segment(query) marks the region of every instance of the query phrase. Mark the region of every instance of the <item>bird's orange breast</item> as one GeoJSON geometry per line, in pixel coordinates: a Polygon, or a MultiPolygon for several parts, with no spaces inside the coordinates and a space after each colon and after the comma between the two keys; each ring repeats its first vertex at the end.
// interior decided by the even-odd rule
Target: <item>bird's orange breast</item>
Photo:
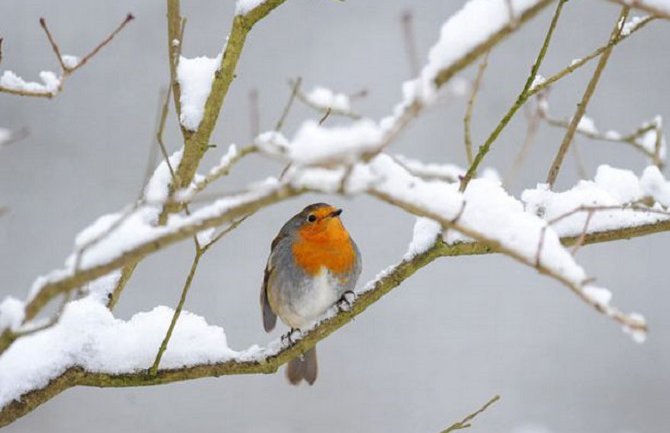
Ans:
{"type": "Polygon", "coordinates": [[[297,239],[293,245],[292,250],[296,263],[307,274],[313,276],[317,275],[322,267],[329,269],[332,273],[340,274],[348,272],[352,269],[356,259],[354,249],[348,233],[339,220],[334,219],[327,223],[326,227],[320,230],[315,230],[308,227],[299,230],[297,239]]]}

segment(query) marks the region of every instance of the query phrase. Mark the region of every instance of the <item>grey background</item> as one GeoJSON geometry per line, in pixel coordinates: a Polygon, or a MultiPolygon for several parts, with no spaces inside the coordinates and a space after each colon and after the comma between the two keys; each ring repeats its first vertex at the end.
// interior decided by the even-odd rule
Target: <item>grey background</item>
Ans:
{"type": "MultiPolygon", "coordinates": [[[[353,322],[319,345],[321,374],[315,387],[288,387],[282,375],[207,379],[158,387],[104,390],[80,388],[67,391],[5,429],[9,432],[141,431],[320,432],[438,432],[499,392],[504,399],[476,422],[475,431],[510,432],[530,424],[556,432],[614,433],[668,431],[670,331],[667,259],[668,233],[651,237],[589,247],[579,253],[580,262],[615,294],[614,301],[625,310],[645,313],[652,331],[646,344],[637,346],[610,321],[581,304],[567,289],[503,257],[446,258],[424,269],[353,322]]],[[[65,53],[83,54],[131,10],[138,18],[105,51],[68,81],[64,92],[52,101],[0,95],[0,127],[30,128],[30,137],[0,153],[0,201],[12,211],[0,219],[0,295],[25,295],[35,277],[61,265],[71,248],[73,236],[98,216],[128,204],[139,190],[152,140],[159,88],[167,83],[165,2],[117,2],[4,0],[0,6],[0,35],[5,38],[3,66],[29,78],[57,66],[37,21],[44,15],[65,53]]],[[[213,141],[221,145],[207,158],[204,167],[217,160],[230,142],[245,144],[250,138],[247,93],[254,87],[260,92],[262,130],[272,128],[288,96],[287,78],[301,75],[307,88],[319,83],[348,93],[367,88],[371,94],[355,106],[373,119],[387,114],[400,96],[400,83],[410,76],[399,19],[402,10],[414,9],[417,42],[422,60],[438,35],[440,24],[464,1],[350,0],[346,2],[291,0],[255,28],[249,39],[213,141]]],[[[411,236],[413,218],[370,198],[298,197],[260,212],[205,256],[185,308],[225,327],[231,347],[239,349],[274,338],[263,333],[256,299],[270,242],[284,220],[311,201],[326,199],[345,208],[343,218],[365,255],[362,283],[401,257],[411,236]]],[[[603,131],[612,127],[626,132],[658,113],[670,119],[669,24],[657,21],[616,49],[588,112],[603,131]]],[[[493,52],[473,122],[476,143],[484,138],[519,92],[552,13],[548,10],[493,52]]],[[[159,304],[174,305],[190,262],[191,245],[186,242],[143,261],[119,304],[117,314],[125,318],[159,304]]],[[[619,9],[606,1],[569,1],[542,71],[546,76],[605,41],[619,9]]],[[[462,133],[463,100],[436,108],[415,123],[393,146],[394,151],[422,159],[463,164],[462,133]]],[[[183,1],[188,20],[184,54],[192,56],[219,52],[235,6],[230,2],[183,1]]],[[[563,132],[544,127],[513,190],[515,194],[543,179],[563,132]]],[[[578,139],[590,176],[600,162],[639,170],[646,164],[642,157],[624,146],[578,139]]],[[[213,190],[226,191],[279,172],[280,164],[251,156],[213,190]]],[[[521,143],[526,122],[519,115],[496,144],[487,162],[505,173],[521,143]]],[[[551,96],[553,114],[569,117],[593,66],[557,85],[551,96]]],[[[285,130],[291,134],[302,119],[316,115],[299,106],[291,114],[285,130]]],[[[575,161],[569,157],[559,186],[576,182],[575,161]]],[[[165,136],[171,150],[179,146],[179,134],[172,118],[165,136]]],[[[473,66],[463,74],[472,78],[473,66]]]]}

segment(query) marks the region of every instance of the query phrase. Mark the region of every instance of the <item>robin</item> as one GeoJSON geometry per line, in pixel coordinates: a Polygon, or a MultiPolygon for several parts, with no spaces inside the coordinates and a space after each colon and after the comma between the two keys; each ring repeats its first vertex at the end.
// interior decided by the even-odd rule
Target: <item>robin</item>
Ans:
{"type": "MultiPolygon", "coordinates": [[[[306,329],[335,304],[348,292],[352,292],[362,269],[360,253],[357,246],[343,225],[340,218],[341,210],[324,203],[316,203],[306,207],[283,226],[273,241],[265,270],[260,297],[264,328],[268,332],[275,328],[277,316],[293,330],[306,329]]],[[[311,386],[317,378],[317,365],[316,348],[314,347],[289,362],[286,372],[290,384],[298,385],[304,378],[311,386]]]]}

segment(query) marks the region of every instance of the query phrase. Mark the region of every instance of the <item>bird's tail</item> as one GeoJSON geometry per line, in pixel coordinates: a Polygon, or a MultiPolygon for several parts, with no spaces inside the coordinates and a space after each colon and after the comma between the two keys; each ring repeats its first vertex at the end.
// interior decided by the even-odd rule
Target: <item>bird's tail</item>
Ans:
{"type": "Polygon", "coordinates": [[[287,378],[292,385],[297,385],[304,379],[310,386],[314,383],[317,377],[318,366],[317,361],[316,348],[313,347],[301,355],[289,361],[286,372],[287,378]]]}

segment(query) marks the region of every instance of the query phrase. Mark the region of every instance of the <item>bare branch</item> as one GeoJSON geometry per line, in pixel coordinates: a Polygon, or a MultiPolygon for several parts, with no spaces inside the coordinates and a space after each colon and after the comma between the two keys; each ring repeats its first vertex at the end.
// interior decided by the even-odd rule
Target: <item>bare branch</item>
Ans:
{"type": "Polygon", "coordinates": [[[462,180],[460,190],[464,191],[468,183],[476,174],[478,166],[489,151],[491,146],[496,139],[512,118],[518,109],[523,105],[530,95],[530,91],[549,46],[555,29],[564,5],[567,0],[559,0],[544,40],[539,52],[523,87],[515,102],[510,108],[486,140],[480,147],[478,152],[468,170],[462,180]]]}
{"type": "Polygon", "coordinates": [[[471,426],[471,421],[479,415],[485,411],[492,405],[500,399],[500,395],[497,395],[492,398],[479,409],[476,411],[470,414],[460,421],[453,424],[449,427],[442,431],[441,433],[450,433],[457,430],[468,428],[471,426]]]}
{"type": "Polygon", "coordinates": [[[62,91],[64,81],[77,70],[83,66],[114,38],[128,23],[134,19],[133,15],[129,13],[121,24],[91,51],[73,65],[67,64],[61,52],[59,47],[48,28],[44,18],[40,18],[40,24],[44,31],[48,39],[52,49],[58,60],[61,70],[61,77],[56,77],[52,72],[48,79],[54,83],[48,82],[43,78],[45,84],[31,83],[26,83],[19,77],[14,77],[17,83],[12,85],[0,85],[0,93],[2,92],[22,96],[52,98],[62,91]]]}
{"type": "Polygon", "coordinates": [[[260,132],[260,121],[259,98],[258,89],[253,89],[248,92],[249,110],[249,117],[250,135],[252,139],[257,136],[260,132]]]}
{"type": "Polygon", "coordinates": [[[657,2],[645,0],[608,0],[611,2],[617,3],[623,6],[633,7],[644,11],[654,15],[660,18],[670,19],[670,9],[667,5],[665,8],[657,2]]]}
{"type": "Polygon", "coordinates": [[[53,51],[56,56],[59,63],[63,72],[70,70],[64,63],[62,55],[58,46],[48,28],[46,22],[45,18],[41,17],[39,21],[41,26],[46,34],[47,37],[53,51]]]}
{"type": "Polygon", "coordinates": [[[473,83],[470,97],[467,103],[467,107],[464,119],[464,136],[467,162],[469,166],[473,164],[473,156],[471,130],[471,121],[475,100],[483,79],[483,75],[488,63],[488,53],[485,53],[482,61],[479,66],[475,79],[473,83]]]}
{"type": "MultiPolygon", "coordinates": [[[[602,73],[608,61],[614,45],[608,45],[599,60],[580,102],[577,105],[577,109],[574,115],[572,116],[571,121],[548,173],[546,183],[552,188],[557,178],[564,158],[572,141],[578,125],[582,118],[598,83],[602,73]]],[[[608,41],[614,41],[619,38],[630,9],[629,7],[623,7],[608,41]]]]}
{"type": "Polygon", "coordinates": [[[403,33],[403,39],[407,57],[410,67],[411,76],[417,76],[420,70],[416,40],[414,33],[413,22],[413,12],[410,10],[406,10],[401,13],[401,21],[403,33]]]}
{"type": "Polygon", "coordinates": [[[294,101],[299,91],[303,78],[299,77],[293,81],[289,80],[289,84],[292,90],[288,100],[282,111],[282,113],[275,126],[274,131],[281,131],[282,128],[294,101]]]}

